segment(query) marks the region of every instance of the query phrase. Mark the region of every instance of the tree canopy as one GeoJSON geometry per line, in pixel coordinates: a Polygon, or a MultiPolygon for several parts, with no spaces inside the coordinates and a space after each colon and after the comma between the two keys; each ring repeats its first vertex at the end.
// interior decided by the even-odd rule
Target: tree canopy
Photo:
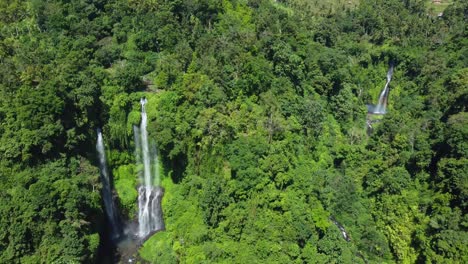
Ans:
{"type": "Polygon", "coordinates": [[[125,0],[67,1],[7,0],[0,2],[0,210],[0,263],[102,263],[109,230],[103,207],[95,147],[97,127],[103,129],[120,215],[129,222],[135,218],[138,178],[134,155],[133,126],[140,123],[140,97],[147,97],[148,131],[160,151],[164,193],[162,205],[167,229],[151,237],[139,250],[139,257],[152,263],[468,263],[468,142],[468,117],[466,110],[468,87],[468,38],[466,33],[468,1],[442,1],[441,16],[429,1],[409,0],[314,1],[304,0],[125,0]],[[375,104],[384,85],[389,64],[395,67],[390,89],[388,114],[373,117],[367,113],[366,104],[375,104]],[[372,129],[366,128],[366,119],[372,121],[372,129]]]}

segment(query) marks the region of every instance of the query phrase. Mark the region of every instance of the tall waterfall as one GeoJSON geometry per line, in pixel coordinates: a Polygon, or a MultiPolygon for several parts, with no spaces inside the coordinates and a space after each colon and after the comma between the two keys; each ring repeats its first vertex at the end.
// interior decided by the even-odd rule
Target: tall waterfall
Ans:
{"type": "Polygon", "coordinates": [[[109,176],[104,146],[103,137],[100,129],[97,129],[97,135],[98,133],[96,148],[99,155],[99,164],[101,180],[103,185],[102,192],[104,203],[105,211],[109,219],[111,226],[111,234],[113,239],[119,238],[120,234],[120,229],[118,223],[118,219],[116,209],[113,200],[112,191],[109,176]]]}
{"type": "Polygon", "coordinates": [[[160,186],[159,163],[156,147],[153,143],[151,150],[149,146],[147,128],[147,116],[145,107],[147,100],[143,98],[139,101],[142,107],[141,114],[141,121],[140,128],[134,126],[135,146],[135,154],[138,165],[142,167],[143,173],[140,173],[140,178],[141,184],[138,188],[138,205],[139,209],[138,216],[138,236],[143,239],[153,232],[164,229],[164,224],[162,216],[161,202],[163,194],[163,190],[160,186]]]}
{"type": "Polygon", "coordinates": [[[389,84],[392,78],[393,72],[393,65],[391,65],[387,73],[387,81],[384,88],[380,94],[378,103],[375,108],[374,111],[374,113],[381,114],[385,114],[387,105],[389,90],[389,84]]]}

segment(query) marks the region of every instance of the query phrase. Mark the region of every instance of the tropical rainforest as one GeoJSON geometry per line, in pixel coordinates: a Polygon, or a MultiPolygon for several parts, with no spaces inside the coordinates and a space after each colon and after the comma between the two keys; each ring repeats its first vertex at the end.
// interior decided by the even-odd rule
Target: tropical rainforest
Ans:
{"type": "Polygon", "coordinates": [[[468,263],[468,115],[466,111],[468,87],[468,1],[442,1],[443,11],[435,10],[432,1],[414,0],[73,0],[1,0],[0,9],[0,263],[92,263],[119,262],[118,249],[109,238],[109,221],[105,214],[96,146],[96,129],[102,129],[116,206],[123,223],[135,221],[137,209],[138,167],[135,163],[133,126],[141,124],[140,98],[147,99],[148,135],[157,145],[160,161],[165,229],[149,237],[134,254],[138,263],[468,263]],[[386,114],[374,118],[367,113],[366,104],[375,104],[386,81],[388,67],[394,66],[386,114]]]}

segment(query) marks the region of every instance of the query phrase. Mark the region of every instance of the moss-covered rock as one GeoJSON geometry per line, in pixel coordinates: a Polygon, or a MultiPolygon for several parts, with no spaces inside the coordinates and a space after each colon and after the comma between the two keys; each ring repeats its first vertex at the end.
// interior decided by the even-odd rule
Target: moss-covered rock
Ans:
{"type": "Polygon", "coordinates": [[[137,205],[136,201],[138,196],[138,193],[136,188],[137,184],[137,178],[135,169],[135,165],[131,164],[120,166],[113,170],[114,180],[114,186],[116,191],[117,191],[119,203],[123,214],[130,219],[136,214],[137,210],[137,205]]]}

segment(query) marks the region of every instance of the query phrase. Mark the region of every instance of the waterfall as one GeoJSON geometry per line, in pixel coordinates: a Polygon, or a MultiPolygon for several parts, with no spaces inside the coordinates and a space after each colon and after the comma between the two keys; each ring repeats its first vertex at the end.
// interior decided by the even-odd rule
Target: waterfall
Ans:
{"type": "Polygon", "coordinates": [[[142,109],[141,114],[141,122],[140,126],[142,153],[143,163],[144,167],[143,168],[144,176],[143,180],[144,186],[151,186],[152,184],[151,180],[150,159],[148,143],[147,126],[147,116],[146,112],[145,107],[147,100],[142,98],[140,102],[141,104],[142,109]]]}
{"type": "Polygon", "coordinates": [[[140,177],[141,184],[138,188],[138,206],[139,210],[138,215],[138,236],[141,238],[145,238],[153,232],[164,229],[164,224],[162,216],[161,202],[163,194],[163,190],[160,186],[159,163],[156,147],[153,143],[150,152],[147,129],[147,116],[145,107],[147,100],[143,98],[140,100],[141,108],[141,121],[140,128],[134,126],[135,146],[135,154],[138,165],[139,168],[142,165],[143,174],[140,173],[140,177]]]}
{"type": "Polygon", "coordinates": [[[378,103],[375,108],[373,112],[379,114],[385,114],[386,112],[387,103],[389,91],[389,84],[391,80],[393,73],[393,65],[391,65],[387,73],[387,81],[384,88],[380,94],[378,103]]]}
{"type": "Polygon", "coordinates": [[[330,217],[330,219],[335,226],[337,226],[341,233],[343,237],[347,242],[351,241],[351,239],[346,231],[343,226],[339,223],[332,217],[330,217]]]}
{"type": "Polygon", "coordinates": [[[119,228],[115,206],[113,200],[112,191],[108,171],[104,144],[103,137],[101,132],[99,128],[97,132],[98,135],[96,147],[97,151],[99,155],[99,164],[101,180],[103,185],[102,192],[104,203],[105,211],[109,219],[111,226],[111,231],[112,239],[117,239],[120,235],[120,228],[119,228]]]}

